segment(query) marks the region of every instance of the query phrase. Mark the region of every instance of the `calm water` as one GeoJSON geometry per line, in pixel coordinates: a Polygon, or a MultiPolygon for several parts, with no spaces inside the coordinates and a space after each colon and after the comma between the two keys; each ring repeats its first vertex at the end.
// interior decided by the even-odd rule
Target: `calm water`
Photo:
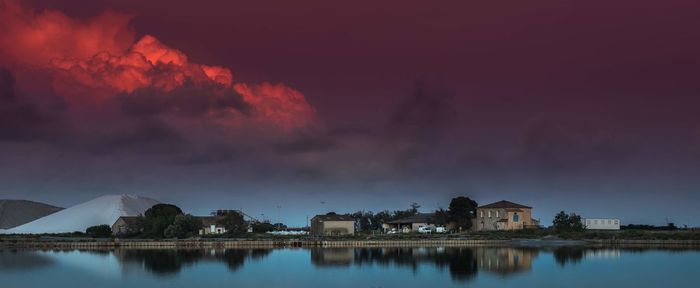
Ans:
{"type": "Polygon", "coordinates": [[[0,287],[207,287],[466,287],[697,287],[700,270],[700,250],[639,249],[549,248],[544,249],[503,247],[448,248],[372,248],[308,249],[243,249],[169,250],[62,251],[0,250],[0,287]]]}

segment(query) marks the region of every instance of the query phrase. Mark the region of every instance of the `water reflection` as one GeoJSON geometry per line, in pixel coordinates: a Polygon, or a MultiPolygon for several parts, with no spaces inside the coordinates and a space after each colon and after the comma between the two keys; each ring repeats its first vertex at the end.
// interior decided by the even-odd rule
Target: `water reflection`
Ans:
{"type": "MultiPolygon", "coordinates": [[[[556,263],[563,267],[567,265],[580,263],[584,259],[611,259],[620,258],[622,250],[617,248],[587,247],[574,246],[572,247],[558,247],[552,251],[556,263]]],[[[624,251],[631,252],[642,252],[649,251],[649,249],[629,249],[629,248],[624,251]]],[[[667,251],[672,251],[675,249],[663,249],[667,251]]],[[[688,251],[684,249],[683,251],[688,251]]]]}
{"type": "Polygon", "coordinates": [[[158,276],[166,276],[180,272],[183,267],[189,266],[197,262],[205,261],[225,263],[229,270],[233,272],[241,268],[247,259],[261,259],[271,253],[272,249],[189,249],[167,250],[137,250],[125,249],[123,250],[114,250],[114,254],[123,266],[140,266],[158,276]]]}
{"type": "Polygon", "coordinates": [[[5,270],[9,271],[16,270],[22,270],[24,271],[49,266],[55,263],[50,257],[29,251],[15,250],[4,250],[0,249],[0,270],[5,270]]]}
{"type": "Polygon", "coordinates": [[[408,268],[417,271],[421,264],[433,265],[441,270],[447,270],[454,280],[462,281],[471,279],[481,270],[506,275],[520,271],[531,270],[533,258],[537,256],[537,249],[521,249],[509,247],[494,248],[490,247],[435,247],[433,248],[335,248],[327,249],[321,248],[311,249],[311,262],[318,267],[326,267],[358,265],[358,266],[375,264],[384,266],[391,265],[408,268]]]}
{"type": "Polygon", "coordinates": [[[415,275],[423,273],[431,267],[448,274],[455,282],[471,281],[481,272],[505,278],[521,273],[533,271],[533,261],[542,255],[553,255],[547,261],[553,261],[562,267],[577,264],[586,259],[603,259],[607,260],[619,258],[623,252],[642,253],[650,250],[641,248],[629,249],[575,246],[571,247],[539,248],[511,247],[447,247],[413,248],[325,248],[286,250],[258,249],[217,249],[139,250],[131,249],[75,251],[57,250],[38,251],[34,250],[0,250],[0,276],[3,272],[24,271],[31,271],[53,266],[62,266],[71,267],[92,273],[98,272],[105,277],[116,277],[144,271],[157,277],[175,277],[188,267],[208,263],[225,266],[229,272],[236,272],[252,262],[262,261],[275,251],[291,251],[279,257],[295,257],[296,261],[305,262],[320,270],[343,269],[350,271],[355,267],[367,267],[373,269],[408,269],[415,275]]]}

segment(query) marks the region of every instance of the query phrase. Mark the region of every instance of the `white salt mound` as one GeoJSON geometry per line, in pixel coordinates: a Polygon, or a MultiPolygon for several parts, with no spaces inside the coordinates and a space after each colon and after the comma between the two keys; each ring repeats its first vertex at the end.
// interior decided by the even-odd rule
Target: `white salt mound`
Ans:
{"type": "Polygon", "coordinates": [[[148,209],[159,202],[156,200],[149,198],[132,195],[106,195],[68,208],[20,226],[6,230],[0,230],[3,233],[32,234],[47,233],[59,233],[79,231],[84,232],[88,227],[97,225],[106,224],[111,226],[120,216],[137,216],[144,213],[148,209]]]}

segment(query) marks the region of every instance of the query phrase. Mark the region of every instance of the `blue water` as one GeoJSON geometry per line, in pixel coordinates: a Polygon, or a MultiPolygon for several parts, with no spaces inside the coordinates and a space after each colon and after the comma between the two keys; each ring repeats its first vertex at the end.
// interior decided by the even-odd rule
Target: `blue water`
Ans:
{"type": "Polygon", "coordinates": [[[242,249],[76,251],[0,250],[0,287],[233,287],[521,287],[697,287],[697,280],[700,273],[700,250],[626,249],[611,249],[572,247],[565,248],[461,247],[457,248],[364,248],[246,250],[242,249]]]}

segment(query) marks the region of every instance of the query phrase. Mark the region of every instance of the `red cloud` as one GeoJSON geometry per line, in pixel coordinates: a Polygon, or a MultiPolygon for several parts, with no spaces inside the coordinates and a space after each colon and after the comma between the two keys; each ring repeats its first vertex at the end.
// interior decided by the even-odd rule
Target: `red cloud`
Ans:
{"type": "Polygon", "coordinates": [[[85,58],[90,57],[100,52],[106,52],[116,54],[123,52],[130,46],[134,38],[134,33],[128,26],[131,16],[114,12],[105,12],[98,16],[85,20],[79,20],[73,19],[58,11],[46,10],[38,12],[23,7],[14,1],[0,0],[0,64],[14,64],[47,65],[52,58],[85,58]]]}
{"type": "MultiPolygon", "coordinates": [[[[207,89],[231,89],[240,95],[245,104],[252,108],[249,114],[255,122],[270,123],[284,129],[300,128],[312,124],[315,120],[315,111],[300,92],[281,84],[270,84],[250,85],[243,83],[234,83],[233,74],[229,68],[192,63],[183,52],[167,46],[151,35],[147,35],[133,43],[133,33],[128,25],[130,16],[112,12],[108,12],[87,21],[75,20],[57,11],[36,12],[24,8],[12,1],[2,1],[0,5],[1,45],[2,64],[17,66],[40,66],[54,74],[53,89],[71,105],[108,105],[114,101],[104,101],[124,93],[130,94],[140,89],[154,89],[165,94],[187,84],[202,88],[202,94],[208,94],[207,89]]],[[[220,115],[222,111],[212,111],[212,114],[220,115]]],[[[240,121],[240,117],[230,117],[240,121]]],[[[210,94],[219,93],[212,90],[210,94]]]]}

